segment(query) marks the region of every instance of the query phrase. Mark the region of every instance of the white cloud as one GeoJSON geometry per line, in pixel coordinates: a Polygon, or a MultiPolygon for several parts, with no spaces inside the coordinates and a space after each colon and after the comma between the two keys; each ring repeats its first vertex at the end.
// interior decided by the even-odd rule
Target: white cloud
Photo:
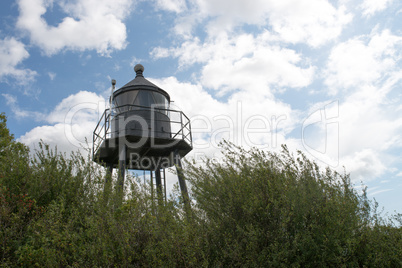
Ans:
{"type": "Polygon", "coordinates": [[[363,11],[363,15],[367,16],[371,16],[377,12],[381,11],[387,8],[393,1],[394,0],[364,0],[360,7],[363,11]]]}
{"type": "Polygon", "coordinates": [[[314,68],[310,66],[304,68],[296,65],[302,61],[301,56],[296,53],[293,50],[276,47],[267,47],[261,46],[256,48],[249,57],[245,55],[239,60],[231,58],[215,58],[207,63],[202,70],[202,81],[205,86],[222,91],[241,89],[246,89],[256,95],[265,94],[269,94],[269,85],[276,87],[289,87],[298,88],[307,86],[311,83],[314,72],[314,68]]]}
{"type": "Polygon", "coordinates": [[[118,0],[114,1],[100,0],[78,0],[73,2],[65,1],[56,1],[67,15],[57,26],[52,26],[47,23],[43,16],[53,4],[54,0],[18,0],[20,14],[17,21],[17,27],[28,32],[30,36],[31,42],[39,46],[47,55],[51,55],[65,49],[82,51],[94,49],[99,53],[103,55],[107,55],[114,49],[119,50],[124,49],[126,45],[126,27],[122,21],[130,12],[132,1],[128,0],[118,0]]]}
{"type": "Polygon", "coordinates": [[[28,58],[29,54],[25,47],[23,43],[11,37],[11,38],[0,39],[0,81],[2,82],[6,81],[8,77],[12,77],[16,80],[19,85],[25,85],[32,82],[37,74],[36,72],[29,69],[18,68],[22,61],[28,58]]]}
{"type": "Polygon", "coordinates": [[[262,26],[271,26],[273,31],[277,33],[285,42],[298,43],[303,42],[315,47],[319,46],[339,36],[344,26],[351,21],[352,15],[348,14],[343,6],[337,8],[325,0],[289,0],[277,1],[273,0],[269,1],[261,0],[256,1],[230,0],[223,0],[219,1],[209,0],[199,0],[195,2],[195,7],[189,15],[181,19],[176,27],[177,33],[181,34],[188,35],[191,30],[190,26],[194,26],[198,23],[205,23],[205,19],[214,18],[208,22],[206,26],[209,36],[217,36],[224,32],[232,30],[235,26],[246,24],[262,26]]]}
{"type": "Polygon", "coordinates": [[[381,104],[381,100],[356,98],[351,96],[342,101],[336,102],[329,106],[322,103],[310,111],[325,108],[316,118],[309,116],[310,122],[306,122],[306,132],[303,142],[305,142],[303,151],[307,151],[313,159],[336,168],[339,172],[343,172],[343,167],[345,167],[347,172],[350,172],[352,180],[366,182],[380,177],[390,171],[394,163],[397,163],[398,156],[389,151],[390,149],[394,150],[402,147],[402,126],[401,113],[394,113],[393,107],[385,107],[381,104]]]}
{"type": "Polygon", "coordinates": [[[196,39],[184,42],[181,47],[168,49],[160,48],[155,48],[151,53],[153,57],[158,58],[170,56],[179,57],[179,63],[182,68],[195,63],[204,63],[202,70],[201,82],[203,86],[217,90],[223,95],[229,91],[239,89],[252,91],[255,94],[271,94],[270,90],[268,86],[273,85],[279,87],[292,87],[297,88],[304,87],[310,84],[313,78],[314,72],[314,67],[310,66],[307,59],[303,59],[301,55],[290,49],[282,48],[273,44],[276,39],[268,32],[263,33],[255,37],[249,34],[242,34],[230,38],[225,35],[202,44],[196,39]]]}
{"type": "Polygon", "coordinates": [[[101,107],[105,105],[105,101],[104,98],[92,92],[86,91],[81,91],[77,93],[69,96],[61,101],[55,108],[47,117],[46,121],[50,123],[60,123],[65,121],[67,115],[73,112],[76,119],[82,122],[92,121],[98,115],[98,111],[91,108],[92,107],[101,107]]]}
{"type": "MultiPolygon", "coordinates": [[[[343,165],[350,174],[353,180],[362,180],[366,182],[380,177],[391,170],[400,157],[393,151],[402,148],[402,111],[396,109],[400,102],[400,98],[390,101],[390,95],[398,90],[397,81],[402,81],[402,74],[390,83],[386,80],[382,84],[375,86],[359,86],[353,91],[339,100],[339,104],[325,110],[324,118],[318,116],[315,121],[322,123],[308,133],[306,145],[323,152],[312,156],[325,163],[337,163],[341,173],[343,165]],[[334,151],[330,149],[335,145],[334,151]]],[[[324,107],[324,104],[318,104],[318,107],[324,107]]]]}
{"type": "Polygon", "coordinates": [[[23,143],[29,146],[33,150],[38,147],[38,143],[42,140],[53,148],[57,146],[58,150],[64,152],[68,152],[77,150],[68,143],[64,142],[65,133],[65,128],[64,124],[59,123],[61,124],[39,126],[34,128],[20,137],[19,136],[18,141],[23,143]]]}
{"type": "Polygon", "coordinates": [[[323,0],[307,0],[303,1],[293,0],[287,1],[272,1],[272,8],[269,13],[270,17],[269,19],[274,31],[278,33],[284,41],[294,43],[304,42],[314,47],[317,47],[339,36],[344,26],[352,21],[352,15],[347,13],[345,7],[341,6],[337,9],[327,1],[323,0]]]}
{"type": "Polygon", "coordinates": [[[330,94],[335,94],[340,90],[344,89],[357,88],[368,85],[377,85],[383,82],[384,78],[390,77],[395,70],[398,63],[402,58],[401,50],[402,44],[402,36],[393,35],[389,30],[385,30],[380,33],[373,33],[370,37],[364,36],[354,38],[339,44],[332,49],[325,73],[326,77],[325,83],[328,85],[330,94]]]}
{"type": "Polygon", "coordinates": [[[393,35],[388,29],[379,33],[376,29],[370,35],[356,37],[335,46],[330,53],[329,60],[325,72],[326,78],[325,83],[328,87],[329,95],[338,95],[341,100],[339,108],[339,127],[340,165],[344,165],[354,178],[368,180],[378,177],[391,169],[392,165],[398,157],[389,151],[390,149],[401,148],[402,144],[402,111],[398,108],[402,99],[398,92],[402,78],[402,72],[400,71],[402,56],[400,48],[402,47],[402,36],[393,35]]]}
{"type": "Polygon", "coordinates": [[[380,176],[392,166],[392,164],[398,157],[388,152],[388,149],[402,148],[402,137],[400,134],[402,130],[402,120],[400,119],[401,113],[393,115],[391,106],[389,110],[372,102],[364,101],[355,101],[349,100],[340,107],[340,116],[339,120],[340,130],[339,135],[341,163],[358,179],[370,180],[380,176]]]}
{"type": "Polygon", "coordinates": [[[156,0],[156,6],[160,8],[169,11],[179,13],[180,13],[187,9],[186,5],[186,1],[184,0],[156,0]]]}
{"type": "Polygon", "coordinates": [[[105,100],[97,94],[86,91],[81,91],[62,100],[50,114],[42,119],[50,125],[37,126],[17,139],[32,148],[37,148],[37,144],[42,140],[53,147],[57,146],[59,151],[68,152],[75,151],[82,148],[86,141],[91,145],[92,141],[92,133],[97,123],[99,118],[105,107],[105,100]]]}
{"type": "Polygon", "coordinates": [[[386,166],[382,162],[378,153],[372,149],[364,149],[353,154],[347,157],[343,161],[347,164],[346,168],[351,174],[352,179],[355,181],[368,181],[381,175],[386,171],[386,166]]]}

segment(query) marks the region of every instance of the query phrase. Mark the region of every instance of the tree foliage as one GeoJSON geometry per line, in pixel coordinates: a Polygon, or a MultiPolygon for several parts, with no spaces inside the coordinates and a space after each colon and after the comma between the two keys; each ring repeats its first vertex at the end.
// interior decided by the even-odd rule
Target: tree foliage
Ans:
{"type": "Polygon", "coordinates": [[[401,229],[388,222],[376,222],[379,216],[365,192],[359,195],[352,186],[348,174],[340,174],[328,168],[322,172],[317,164],[311,161],[301,152],[294,157],[284,145],[280,154],[255,150],[247,151],[226,142],[223,146],[225,157],[218,163],[208,160],[205,166],[197,167],[193,165],[188,166],[187,175],[192,184],[192,195],[196,203],[196,209],[202,230],[204,251],[208,252],[209,264],[221,266],[303,266],[319,267],[334,266],[373,266],[400,266],[402,258],[401,245],[401,229]],[[387,243],[384,238],[392,234],[387,243]],[[373,235],[379,238],[371,240],[373,235]],[[373,246],[382,241],[378,246],[373,246]]]}
{"type": "Polygon", "coordinates": [[[191,186],[192,212],[187,214],[177,186],[165,204],[154,200],[149,186],[132,177],[126,179],[124,197],[118,189],[117,181],[89,159],[77,153],[66,156],[42,143],[34,154],[30,154],[28,148],[14,139],[7,129],[5,114],[0,114],[0,256],[1,266],[8,267],[20,266],[27,267],[108,267],[112,266],[133,267],[139,266],[150,267],[225,267],[229,266],[264,267],[274,266],[287,267],[345,266],[356,267],[402,267],[402,218],[400,214],[388,219],[382,218],[377,211],[377,205],[367,198],[366,192],[359,194],[352,185],[348,174],[340,174],[330,169],[322,170],[313,162],[300,152],[293,156],[284,145],[280,154],[253,149],[245,150],[227,142],[222,144],[223,157],[219,163],[209,159],[200,165],[188,161],[184,172],[191,186]]]}

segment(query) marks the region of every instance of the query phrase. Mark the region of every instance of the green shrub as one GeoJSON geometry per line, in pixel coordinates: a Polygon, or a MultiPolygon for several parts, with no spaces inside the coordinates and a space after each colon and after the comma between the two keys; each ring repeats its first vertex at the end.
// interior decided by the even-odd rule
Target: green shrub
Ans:
{"type": "Polygon", "coordinates": [[[229,143],[222,143],[223,159],[218,163],[208,159],[201,164],[187,162],[184,172],[188,180],[192,203],[191,213],[184,205],[177,185],[166,202],[158,200],[153,196],[150,186],[140,182],[139,178],[127,176],[123,197],[115,176],[111,177],[104,169],[78,153],[67,156],[41,142],[36,153],[31,154],[26,146],[15,141],[7,129],[5,115],[0,114],[0,258],[2,267],[200,267],[271,267],[315,267],[319,266],[348,267],[402,267],[402,214],[389,219],[382,218],[377,211],[377,205],[368,199],[365,190],[360,195],[352,186],[348,174],[340,174],[330,169],[322,170],[301,152],[293,156],[284,145],[281,153],[264,152],[256,149],[246,150],[229,143]]]}
{"type": "Polygon", "coordinates": [[[224,158],[218,163],[208,160],[201,167],[191,163],[187,168],[186,174],[190,181],[200,233],[202,249],[206,254],[208,265],[215,266],[304,266],[318,267],[329,266],[370,266],[376,263],[400,264],[401,237],[401,229],[380,225],[372,221],[375,217],[365,193],[359,195],[351,185],[349,175],[338,173],[329,169],[321,171],[317,164],[311,161],[300,151],[294,157],[284,145],[280,154],[253,149],[248,151],[228,143],[223,143],[224,158]],[[394,231],[391,238],[383,230],[394,231]],[[365,246],[361,248],[363,239],[365,246]]]}

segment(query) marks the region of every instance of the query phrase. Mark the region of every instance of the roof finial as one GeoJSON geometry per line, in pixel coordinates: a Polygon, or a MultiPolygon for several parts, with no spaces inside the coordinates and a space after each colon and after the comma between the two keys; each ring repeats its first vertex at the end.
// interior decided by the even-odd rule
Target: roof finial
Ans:
{"type": "Polygon", "coordinates": [[[139,64],[137,64],[136,66],[135,64],[134,70],[136,73],[136,77],[141,76],[139,77],[143,77],[143,73],[144,69],[143,65],[139,64]]]}

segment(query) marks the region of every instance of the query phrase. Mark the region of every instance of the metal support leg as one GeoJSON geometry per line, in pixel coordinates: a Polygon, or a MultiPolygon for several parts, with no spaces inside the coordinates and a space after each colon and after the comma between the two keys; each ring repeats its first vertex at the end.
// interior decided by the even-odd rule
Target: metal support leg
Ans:
{"type": "Polygon", "coordinates": [[[119,171],[118,184],[121,189],[122,191],[123,189],[125,177],[126,161],[126,146],[122,141],[120,145],[119,143],[119,171]]]}
{"type": "Polygon", "coordinates": [[[162,192],[162,182],[160,168],[158,167],[156,167],[155,172],[156,189],[157,193],[157,197],[159,201],[157,202],[161,202],[163,199],[162,192]]]}
{"type": "Polygon", "coordinates": [[[107,170],[110,175],[111,178],[113,174],[113,164],[108,164],[107,166],[107,170]]]}
{"type": "Polygon", "coordinates": [[[175,163],[178,176],[179,185],[180,187],[184,203],[187,208],[189,208],[190,204],[189,201],[190,201],[186,184],[184,175],[182,171],[182,166],[180,156],[176,151],[174,154],[174,163],[175,163]]]}
{"type": "Polygon", "coordinates": [[[164,194],[163,192],[165,204],[167,203],[167,199],[166,186],[166,174],[165,169],[163,169],[163,174],[162,172],[163,176],[163,179],[162,177],[163,182],[164,194]]]}
{"type": "Polygon", "coordinates": [[[106,185],[110,183],[112,178],[113,172],[113,164],[108,164],[107,167],[107,171],[104,188],[104,192],[106,189],[106,185]]]}
{"type": "Polygon", "coordinates": [[[112,165],[111,163],[107,165],[107,169],[106,171],[107,173],[105,177],[104,192],[103,190],[104,196],[105,205],[107,204],[109,200],[109,196],[111,184],[112,179],[113,167],[113,163],[112,165]]]}

